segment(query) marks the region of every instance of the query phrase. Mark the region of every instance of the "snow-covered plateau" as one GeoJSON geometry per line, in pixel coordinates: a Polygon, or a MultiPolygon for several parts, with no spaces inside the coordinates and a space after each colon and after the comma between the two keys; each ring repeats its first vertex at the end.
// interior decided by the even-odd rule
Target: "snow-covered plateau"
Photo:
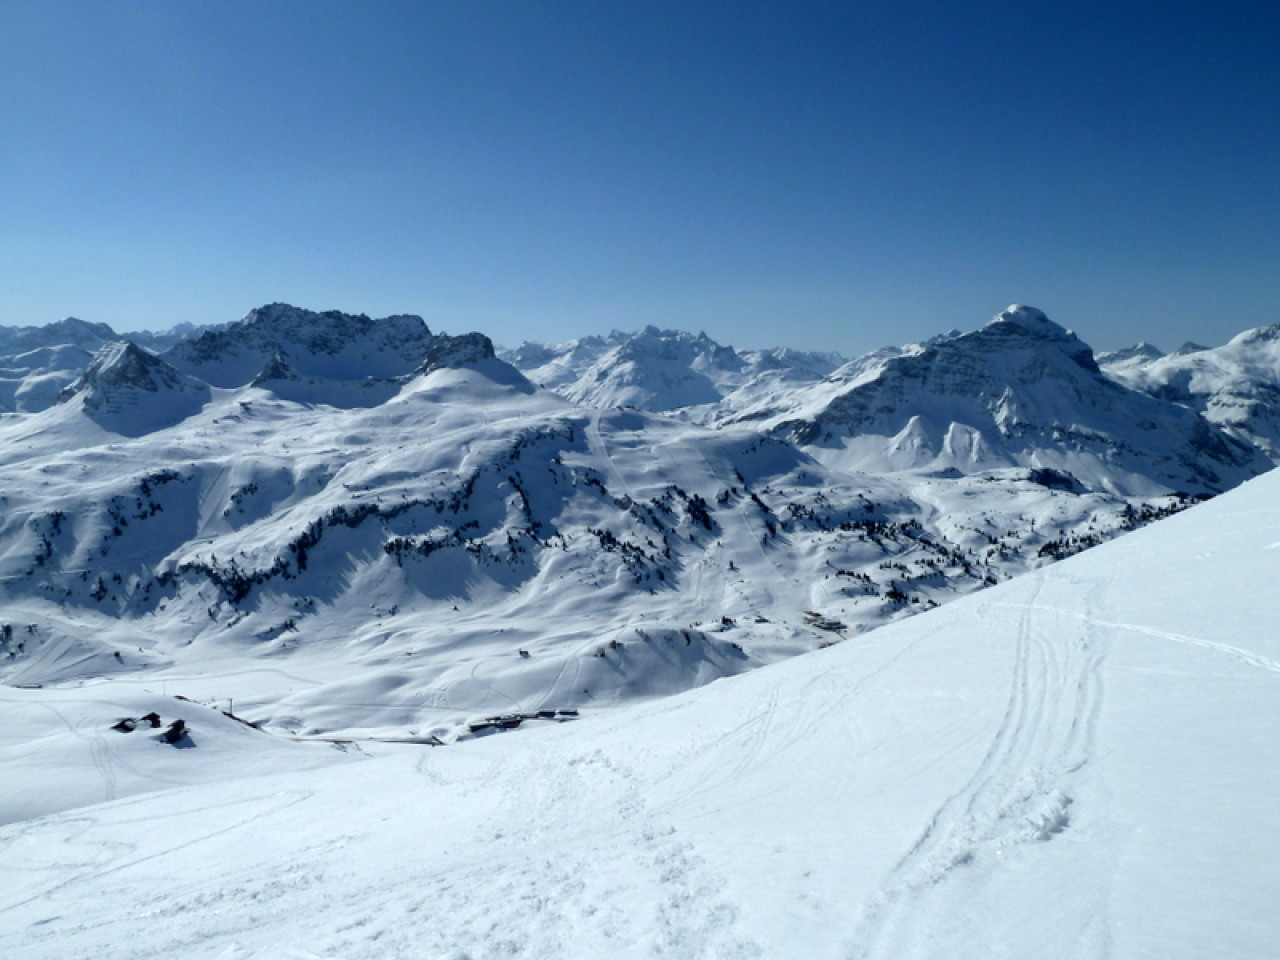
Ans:
{"type": "Polygon", "coordinates": [[[1188,378],[1150,347],[1107,359],[1030,307],[1012,307],[983,327],[855,359],[790,351],[735,351],[700,336],[657,330],[497,352],[485,336],[433,334],[418,317],[373,319],[270,305],[224,327],[119,339],[108,328],[71,321],[0,337],[17,398],[0,422],[0,956],[19,958],[518,957],[1272,957],[1280,921],[1279,741],[1280,477],[1272,473],[1266,402],[1219,417],[1236,368],[1238,396],[1280,379],[1266,330],[1240,335],[1188,378]]]}

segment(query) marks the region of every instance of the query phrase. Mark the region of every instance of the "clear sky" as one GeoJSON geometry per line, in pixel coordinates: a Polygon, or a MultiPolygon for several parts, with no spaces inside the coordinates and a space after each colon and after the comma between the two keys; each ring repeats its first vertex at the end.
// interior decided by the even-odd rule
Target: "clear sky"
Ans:
{"type": "Polygon", "coordinates": [[[266,301],[368,313],[419,312],[435,330],[482,330],[506,345],[657,324],[701,331],[735,346],[788,345],[853,353],[981,323],[1012,301],[1034,304],[1102,350],[1148,338],[1168,350],[1189,338],[1218,344],[1243,328],[1280,322],[1280,3],[1003,0],[828,2],[529,0],[65,2],[5,0],[0,14],[0,324],[42,324],[73,315],[127,329],[234,320],[266,301]]]}

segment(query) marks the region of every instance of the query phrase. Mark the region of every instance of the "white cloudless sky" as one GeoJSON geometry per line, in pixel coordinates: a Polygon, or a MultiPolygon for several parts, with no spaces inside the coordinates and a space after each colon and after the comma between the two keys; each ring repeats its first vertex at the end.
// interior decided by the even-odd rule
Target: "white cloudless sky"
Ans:
{"type": "Polygon", "coordinates": [[[1280,321],[1280,56],[1280,5],[1268,3],[923,2],[885,3],[533,2],[10,2],[0,8],[0,324],[44,324],[71,314],[126,329],[233,320],[266,301],[375,314],[419,312],[435,330],[482,330],[507,345],[654,324],[700,330],[735,346],[787,345],[854,353],[979,324],[1012,301],[1035,304],[1101,350],[1148,338],[1169,350],[1188,338],[1218,344],[1242,329],[1280,321]]]}

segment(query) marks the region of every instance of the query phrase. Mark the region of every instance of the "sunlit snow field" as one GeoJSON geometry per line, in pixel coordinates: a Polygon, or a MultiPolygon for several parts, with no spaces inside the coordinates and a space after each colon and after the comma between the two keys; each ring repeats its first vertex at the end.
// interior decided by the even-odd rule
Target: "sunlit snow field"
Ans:
{"type": "Polygon", "coordinates": [[[114,683],[4,691],[0,847],[0,955],[17,958],[520,957],[1163,957],[1271,958],[1280,921],[1280,825],[1273,814],[1280,775],[1280,649],[1280,480],[1267,475],[1202,506],[1040,571],[833,647],[669,698],[450,746],[295,743],[250,729],[208,708],[114,683]],[[151,729],[115,732],[106,723],[150,711],[189,718],[190,748],[162,744],[151,729]],[[85,806],[80,783],[99,784],[121,799],[85,806]],[[45,800],[56,796],[65,812],[28,819],[45,800]]]}

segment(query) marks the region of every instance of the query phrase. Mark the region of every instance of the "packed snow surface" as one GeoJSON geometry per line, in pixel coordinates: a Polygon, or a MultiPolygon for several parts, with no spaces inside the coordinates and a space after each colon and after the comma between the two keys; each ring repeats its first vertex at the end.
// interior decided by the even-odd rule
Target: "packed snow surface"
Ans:
{"type": "Polygon", "coordinates": [[[1275,816],[1280,720],[1280,478],[1270,475],[1131,535],[937,609],[822,650],[666,699],[620,706],[606,714],[445,746],[294,743],[247,727],[211,708],[173,699],[154,684],[99,682],[0,692],[1,741],[0,954],[14,958],[495,958],[499,957],[1134,958],[1274,957],[1280,918],[1280,829],[1275,816]],[[115,800],[81,807],[76,782],[98,782],[115,800]],[[153,712],[163,726],[112,731],[107,723],[153,712]],[[169,745],[161,734],[183,718],[185,738],[169,745]]]}

